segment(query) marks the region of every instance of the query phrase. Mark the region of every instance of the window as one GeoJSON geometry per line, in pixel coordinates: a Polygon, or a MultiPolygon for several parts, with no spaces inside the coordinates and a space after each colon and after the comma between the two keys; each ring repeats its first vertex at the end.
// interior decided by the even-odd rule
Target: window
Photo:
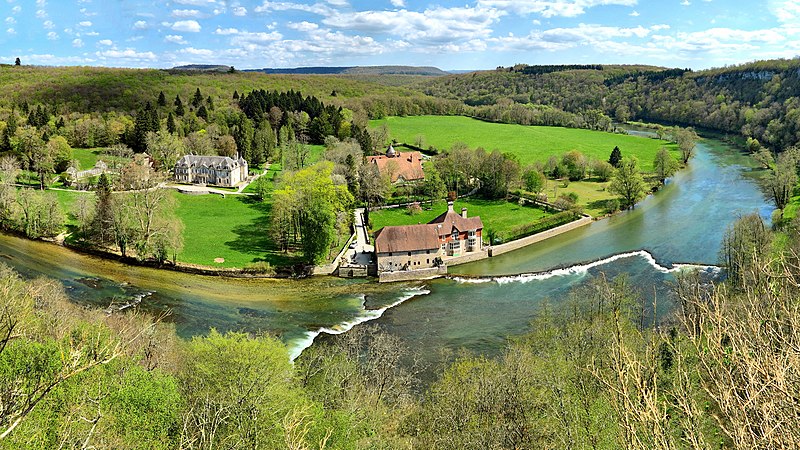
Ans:
{"type": "Polygon", "coordinates": [[[409,251],[408,254],[409,257],[413,254],[409,251]]]}
{"type": "Polygon", "coordinates": [[[459,236],[459,234],[457,230],[453,230],[451,237],[454,240],[458,240],[459,236]]]}

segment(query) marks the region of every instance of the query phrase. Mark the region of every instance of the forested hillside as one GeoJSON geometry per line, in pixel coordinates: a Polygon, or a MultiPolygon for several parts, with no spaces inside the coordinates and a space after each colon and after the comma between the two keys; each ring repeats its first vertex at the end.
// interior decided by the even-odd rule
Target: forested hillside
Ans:
{"type": "Polygon", "coordinates": [[[800,140],[800,60],[772,60],[697,72],[678,69],[664,69],[642,66],[563,66],[562,70],[536,70],[536,66],[517,66],[491,71],[449,76],[427,81],[421,88],[427,95],[460,100],[472,105],[485,106],[478,114],[491,119],[514,119],[514,103],[536,109],[544,105],[564,112],[580,114],[593,109],[618,120],[661,121],[709,128],[753,138],[779,152],[800,140]]]}
{"type": "Polygon", "coordinates": [[[84,67],[4,66],[0,67],[0,106],[20,105],[24,103],[49,105],[62,115],[74,112],[86,113],[115,111],[130,113],[142,107],[163,91],[167,98],[188,98],[198,89],[215,100],[229,99],[234,91],[244,94],[253,90],[299,91],[319,98],[326,103],[345,107],[369,117],[381,117],[386,115],[455,114],[460,113],[459,102],[439,100],[411,90],[344,78],[318,75],[268,75],[250,72],[223,73],[194,71],[84,67]]]}

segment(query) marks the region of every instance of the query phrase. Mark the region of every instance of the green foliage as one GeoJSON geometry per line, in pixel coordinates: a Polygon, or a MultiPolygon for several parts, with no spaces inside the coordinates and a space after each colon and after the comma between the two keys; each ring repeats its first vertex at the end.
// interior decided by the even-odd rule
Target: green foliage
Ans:
{"type": "Polygon", "coordinates": [[[622,156],[621,151],[618,146],[615,146],[610,154],[608,162],[615,168],[618,168],[622,159],[622,156]]]}
{"type": "Polygon", "coordinates": [[[515,240],[548,230],[565,224],[575,220],[577,216],[573,211],[562,211],[535,222],[519,225],[512,228],[507,236],[506,235],[505,241],[515,240]]]}
{"type": "Polygon", "coordinates": [[[640,171],[639,173],[638,159],[634,157],[625,157],[620,161],[620,166],[610,184],[608,188],[609,192],[619,195],[621,198],[621,206],[627,209],[632,209],[636,203],[645,197],[646,193],[646,186],[640,171]]]}

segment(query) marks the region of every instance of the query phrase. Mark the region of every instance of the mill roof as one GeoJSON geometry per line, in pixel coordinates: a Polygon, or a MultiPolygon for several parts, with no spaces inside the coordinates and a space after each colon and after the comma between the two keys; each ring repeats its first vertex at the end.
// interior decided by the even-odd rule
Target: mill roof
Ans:
{"type": "Polygon", "coordinates": [[[439,238],[435,225],[425,224],[419,225],[389,226],[384,227],[375,234],[375,248],[377,253],[402,252],[425,250],[439,249],[439,238]]]}
{"type": "Polygon", "coordinates": [[[465,218],[452,210],[449,210],[430,221],[429,224],[437,225],[438,236],[442,236],[451,234],[454,228],[460,231],[476,231],[483,228],[483,223],[479,216],[465,218]]]}

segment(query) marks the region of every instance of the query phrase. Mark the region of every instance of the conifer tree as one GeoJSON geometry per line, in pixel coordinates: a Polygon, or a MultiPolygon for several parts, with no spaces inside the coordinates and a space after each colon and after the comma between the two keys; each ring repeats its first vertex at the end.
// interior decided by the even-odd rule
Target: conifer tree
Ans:
{"type": "Polygon", "coordinates": [[[195,109],[199,108],[202,104],[203,100],[203,97],[199,88],[197,88],[192,100],[191,104],[195,109]]]}
{"type": "Polygon", "coordinates": [[[172,112],[171,111],[168,115],[166,126],[167,126],[167,129],[170,134],[174,134],[177,130],[175,121],[174,116],[172,112]]]}
{"type": "Polygon", "coordinates": [[[157,102],[157,105],[161,107],[165,107],[166,105],[166,99],[164,94],[163,91],[160,91],[157,102]]]}
{"type": "Polygon", "coordinates": [[[183,116],[185,112],[184,107],[180,98],[177,94],[176,97],[174,101],[175,109],[175,114],[180,117],[182,117],[183,116]]]}
{"type": "Polygon", "coordinates": [[[197,111],[197,116],[205,120],[206,121],[208,121],[208,113],[204,105],[200,105],[199,109],[197,111]]]}
{"type": "Polygon", "coordinates": [[[214,110],[214,105],[211,96],[208,96],[206,100],[206,105],[207,103],[208,110],[214,110]]]}
{"type": "Polygon", "coordinates": [[[613,167],[618,168],[619,168],[622,157],[621,152],[618,146],[615,146],[611,153],[611,154],[609,158],[609,162],[613,167]]]}
{"type": "Polygon", "coordinates": [[[235,90],[233,94],[233,97],[232,97],[234,100],[238,100],[240,96],[239,95],[238,91],[235,90]]]}

